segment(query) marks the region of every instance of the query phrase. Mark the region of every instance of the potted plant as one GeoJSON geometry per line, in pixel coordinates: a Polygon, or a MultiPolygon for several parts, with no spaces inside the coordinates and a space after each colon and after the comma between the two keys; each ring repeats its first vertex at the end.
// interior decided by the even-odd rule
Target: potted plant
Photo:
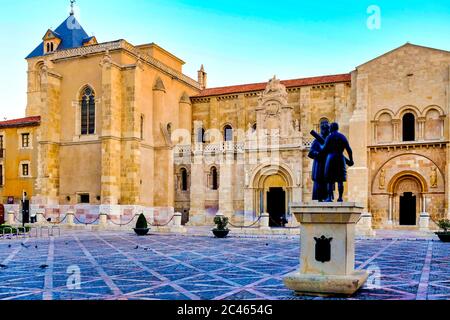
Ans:
{"type": "Polygon", "coordinates": [[[214,229],[212,231],[216,238],[223,238],[227,237],[230,231],[229,230],[227,227],[229,223],[229,218],[221,216],[216,216],[214,220],[214,224],[215,223],[217,227],[214,229]]]}
{"type": "Polygon", "coordinates": [[[134,228],[135,233],[139,236],[144,236],[148,234],[149,230],[147,221],[144,215],[145,214],[140,214],[140,215],[136,224],[136,228],[134,228]]]}
{"type": "Polygon", "coordinates": [[[442,232],[436,232],[436,234],[442,242],[450,242],[450,230],[449,232],[450,226],[450,220],[446,219],[445,220],[441,220],[437,223],[440,229],[444,231],[442,232]]]}

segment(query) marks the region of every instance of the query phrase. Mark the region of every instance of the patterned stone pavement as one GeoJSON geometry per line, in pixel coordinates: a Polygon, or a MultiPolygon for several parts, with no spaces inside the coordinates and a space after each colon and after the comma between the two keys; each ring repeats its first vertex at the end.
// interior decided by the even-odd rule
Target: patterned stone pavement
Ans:
{"type": "MultiPolygon", "coordinates": [[[[208,237],[165,235],[153,235],[146,237],[137,237],[130,233],[120,232],[109,233],[69,232],[64,231],[63,236],[49,239],[0,240],[0,300],[109,300],[113,299],[210,300],[267,300],[315,299],[308,297],[297,297],[283,286],[282,277],[298,268],[299,244],[295,237],[231,238],[221,240],[208,237]],[[76,281],[79,270],[81,281],[79,288],[76,281]]],[[[367,285],[352,299],[363,300],[383,300],[387,299],[404,300],[450,300],[450,245],[427,239],[412,241],[397,239],[359,239],[357,243],[357,268],[370,270],[371,276],[367,285]]]]}

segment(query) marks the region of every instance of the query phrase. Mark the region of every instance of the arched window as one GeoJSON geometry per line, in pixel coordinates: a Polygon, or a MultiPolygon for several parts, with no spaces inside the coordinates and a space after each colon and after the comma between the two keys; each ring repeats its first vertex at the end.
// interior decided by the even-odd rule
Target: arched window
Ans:
{"type": "Polygon", "coordinates": [[[183,191],[187,191],[188,189],[188,177],[187,170],[184,168],[182,168],[180,172],[181,178],[181,190],[183,191]]]}
{"type": "Polygon", "coordinates": [[[81,135],[95,134],[95,93],[90,87],[86,87],[83,91],[81,102],[81,135]]]}
{"type": "Polygon", "coordinates": [[[50,51],[53,52],[54,50],[54,43],[52,43],[54,42],[50,43],[50,51]]]}
{"type": "Polygon", "coordinates": [[[50,52],[50,43],[47,43],[46,47],[47,49],[47,53],[50,52]]]}
{"type": "Polygon", "coordinates": [[[426,117],[425,124],[425,128],[424,132],[426,141],[427,140],[438,140],[442,138],[443,138],[444,134],[443,135],[444,124],[443,120],[438,110],[434,109],[430,109],[426,114],[425,119],[426,117]]]}
{"type": "Polygon", "coordinates": [[[218,190],[219,188],[218,174],[217,169],[216,167],[212,167],[211,170],[210,174],[211,178],[211,189],[214,190],[218,190]]]}
{"type": "Polygon", "coordinates": [[[207,142],[205,140],[205,129],[203,128],[199,128],[197,132],[197,142],[199,143],[203,143],[207,142]]]}
{"type": "Polygon", "coordinates": [[[403,141],[407,142],[408,141],[415,141],[415,118],[414,114],[410,113],[406,113],[403,117],[403,141]]]}
{"type": "Polygon", "coordinates": [[[224,128],[224,141],[229,142],[229,141],[233,141],[233,129],[230,125],[226,125],[224,128]]]}
{"type": "Polygon", "coordinates": [[[390,114],[386,112],[379,116],[378,120],[375,124],[376,128],[375,132],[376,136],[375,137],[377,142],[380,143],[392,143],[393,141],[393,136],[394,134],[393,129],[392,118],[391,114],[390,114]]]}
{"type": "Polygon", "coordinates": [[[254,123],[252,126],[252,132],[256,132],[257,130],[257,123],[254,123]]]}

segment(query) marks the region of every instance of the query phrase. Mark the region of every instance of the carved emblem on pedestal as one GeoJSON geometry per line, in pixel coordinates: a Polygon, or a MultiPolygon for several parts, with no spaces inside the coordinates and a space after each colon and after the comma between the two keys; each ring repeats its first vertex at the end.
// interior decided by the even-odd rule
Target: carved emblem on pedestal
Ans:
{"type": "Polygon", "coordinates": [[[320,237],[322,238],[314,238],[316,242],[316,250],[315,255],[316,261],[324,263],[326,262],[330,262],[331,260],[331,243],[333,239],[334,238],[327,238],[324,236],[320,237]]]}

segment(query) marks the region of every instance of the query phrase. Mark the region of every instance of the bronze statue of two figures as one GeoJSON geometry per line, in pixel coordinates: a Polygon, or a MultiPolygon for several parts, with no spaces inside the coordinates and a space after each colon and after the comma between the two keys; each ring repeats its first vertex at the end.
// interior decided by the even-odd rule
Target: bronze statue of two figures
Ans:
{"type": "Polygon", "coordinates": [[[339,125],[335,123],[330,124],[326,122],[321,124],[321,131],[320,135],[314,131],[310,132],[316,139],[313,143],[310,150],[309,157],[314,160],[312,174],[312,178],[314,182],[313,196],[313,200],[324,202],[333,202],[336,183],[338,184],[339,197],[337,202],[343,202],[344,184],[347,180],[347,166],[354,166],[352,150],[346,137],[339,132],[339,125]],[[347,151],[349,159],[344,156],[344,151],[347,151]]]}

